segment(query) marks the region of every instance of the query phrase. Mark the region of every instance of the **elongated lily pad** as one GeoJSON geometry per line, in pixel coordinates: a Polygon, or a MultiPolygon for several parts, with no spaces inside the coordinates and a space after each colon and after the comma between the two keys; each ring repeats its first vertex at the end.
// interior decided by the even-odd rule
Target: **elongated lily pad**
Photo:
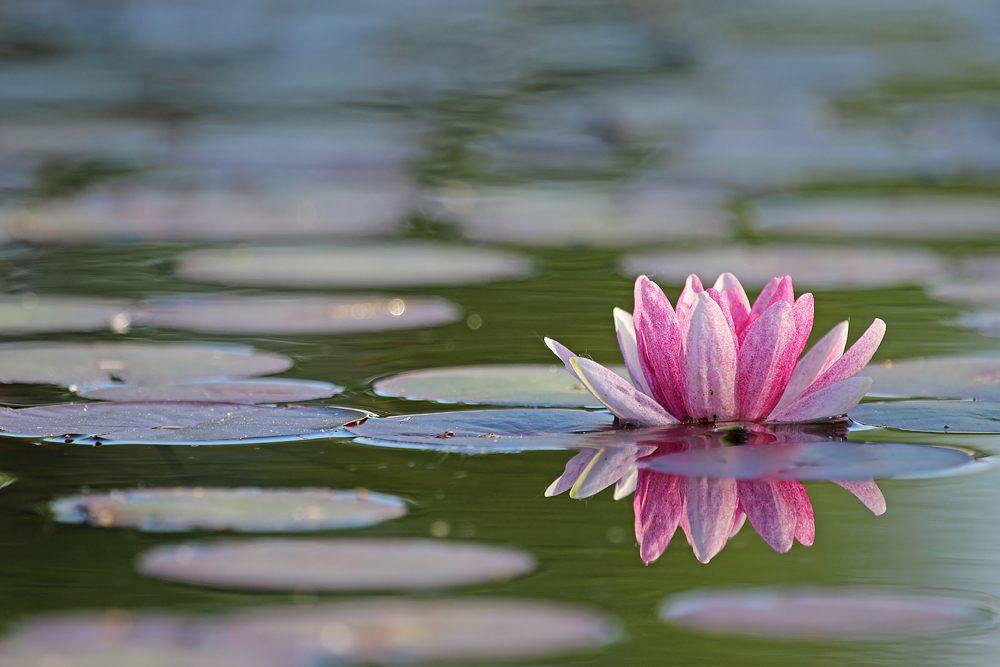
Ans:
{"type": "Polygon", "coordinates": [[[527,276],[532,270],[531,261],[520,255],[493,249],[424,243],[396,243],[362,246],[249,247],[217,250],[198,250],[185,253],[178,258],[176,271],[179,276],[192,280],[237,285],[280,287],[318,287],[373,288],[457,285],[527,276]]]}
{"type": "Polygon", "coordinates": [[[974,464],[975,459],[964,450],[935,446],[888,443],[851,443],[847,442],[813,443],[768,444],[721,447],[672,453],[641,463],[642,467],[669,474],[688,476],[748,480],[763,478],[806,480],[866,481],[875,478],[909,478],[961,472],[974,464]]]}
{"type": "Polygon", "coordinates": [[[1000,400],[1000,357],[972,357],[951,356],[913,359],[870,364],[860,374],[873,378],[873,384],[867,395],[874,397],[899,398],[972,398],[1000,400]]]}
{"type": "Polygon", "coordinates": [[[692,273],[713,278],[724,272],[734,273],[746,286],[761,287],[774,276],[792,275],[797,285],[814,288],[833,289],[921,284],[945,271],[944,262],[935,254],[925,250],[907,249],[884,249],[853,246],[814,246],[782,244],[762,247],[732,246],[725,248],[716,247],[700,251],[674,251],[663,253],[641,253],[628,256],[622,262],[623,271],[628,275],[649,274],[658,282],[680,284],[692,273]]]}
{"type": "MultiPolygon", "coordinates": [[[[601,405],[583,385],[560,365],[495,365],[430,369],[403,373],[377,381],[373,387],[380,395],[405,397],[409,399],[474,404],[537,406],[554,407],[601,407],[601,405]]],[[[627,376],[624,367],[612,367],[619,375],[627,376]]]]}
{"type": "Polygon", "coordinates": [[[993,615],[984,605],[968,599],[863,590],[829,590],[801,588],[785,589],[702,590],[678,594],[668,599],[660,610],[660,617],[670,624],[701,632],[781,639],[857,639],[920,635],[954,630],[975,625],[984,625],[993,615]]]}
{"type": "Polygon", "coordinates": [[[150,401],[187,401],[236,403],[253,404],[299,402],[329,397],[342,391],[343,387],[323,382],[278,378],[266,379],[226,380],[201,380],[166,384],[144,385],[118,385],[97,387],[77,392],[83,397],[98,400],[125,402],[150,401]]]}
{"type": "Polygon", "coordinates": [[[412,539],[355,539],[299,540],[258,539],[170,545],[155,548],[140,556],[138,567],[145,575],[189,584],[215,587],[278,590],[306,589],[319,591],[422,590],[506,580],[532,571],[536,563],[531,556],[518,550],[465,543],[412,539]]]}
{"type": "Polygon", "coordinates": [[[614,417],[605,413],[565,409],[498,409],[419,414],[370,419],[361,424],[348,426],[348,430],[362,438],[358,441],[368,444],[469,453],[514,452],[535,449],[560,449],[571,445],[571,435],[610,430],[614,417]]]}
{"type": "Polygon", "coordinates": [[[408,511],[405,502],[398,497],[361,490],[339,491],[325,489],[179,488],[168,489],[145,489],[104,493],[89,493],[61,498],[50,505],[57,522],[82,523],[104,527],[132,527],[147,531],[229,530],[249,532],[307,531],[366,526],[402,516],[408,511]]]}
{"type": "Polygon", "coordinates": [[[293,361],[284,355],[258,351],[249,346],[239,345],[191,343],[15,343],[0,345],[0,381],[8,383],[45,383],[86,387],[110,382],[115,379],[137,384],[163,383],[196,378],[241,377],[279,373],[291,367],[293,361]]]}
{"type": "Polygon", "coordinates": [[[37,296],[33,294],[0,296],[0,334],[21,334],[59,332],[94,331],[106,330],[121,333],[128,331],[132,324],[131,302],[125,300],[62,296],[37,296]]]}
{"type": "Polygon", "coordinates": [[[849,417],[860,424],[913,431],[952,433],[1000,433],[1000,402],[973,400],[914,400],[909,401],[875,402],[858,405],[848,413],[849,417]]]}
{"type": "Polygon", "coordinates": [[[155,326],[213,333],[260,334],[357,333],[435,326],[452,322],[460,317],[459,309],[445,299],[427,298],[285,296],[235,296],[211,295],[160,298],[150,302],[147,316],[149,323],[155,326]]]}
{"type": "Polygon", "coordinates": [[[345,408],[318,406],[267,407],[241,404],[186,402],[150,402],[66,404],[18,409],[0,408],[0,429],[12,436],[91,444],[121,444],[132,443],[193,445],[206,444],[236,444],[249,441],[281,441],[312,437],[324,437],[345,424],[366,418],[369,413],[345,408]]]}

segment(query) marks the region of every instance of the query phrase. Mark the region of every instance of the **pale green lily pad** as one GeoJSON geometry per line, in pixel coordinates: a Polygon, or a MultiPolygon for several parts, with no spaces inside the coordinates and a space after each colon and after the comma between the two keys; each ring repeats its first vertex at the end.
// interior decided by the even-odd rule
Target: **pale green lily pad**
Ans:
{"type": "Polygon", "coordinates": [[[951,433],[1000,433],[1000,402],[973,400],[915,400],[910,401],[876,402],[858,405],[847,414],[851,419],[864,425],[913,431],[951,433]]]}
{"type": "Polygon", "coordinates": [[[182,401],[263,404],[298,402],[326,398],[341,392],[343,387],[324,382],[277,378],[256,378],[243,380],[199,380],[166,384],[144,385],[106,385],[79,391],[79,395],[88,399],[122,402],[135,402],[182,401]]]}
{"type": "Polygon", "coordinates": [[[531,572],[537,563],[530,555],[516,549],[436,540],[435,539],[276,539],[232,540],[160,546],[139,557],[138,570],[147,576],[194,585],[225,588],[268,590],[363,591],[420,590],[502,581],[531,572]]]}
{"type": "Polygon", "coordinates": [[[227,488],[178,487],[172,488],[87,493],[58,499],[49,506],[57,521],[105,527],[131,527],[146,531],[229,530],[247,532],[306,531],[361,527],[400,517],[407,512],[406,502],[397,497],[363,490],[227,488]]]}
{"type": "Polygon", "coordinates": [[[1000,357],[979,357],[949,356],[889,361],[870,364],[859,374],[873,378],[873,385],[868,393],[869,397],[901,398],[970,398],[1000,400],[1000,357]]]}
{"type": "Polygon", "coordinates": [[[214,250],[195,250],[180,255],[177,260],[176,275],[192,280],[233,285],[288,287],[388,288],[395,287],[450,286],[524,277],[533,272],[532,262],[524,256],[494,249],[426,243],[385,243],[377,245],[357,245],[282,247],[244,247],[214,250]]]}
{"type": "MultiPolygon", "coordinates": [[[[514,365],[472,366],[421,370],[403,373],[377,381],[374,385],[375,392],[384,396],[396,396],[410,399],[452,403],[531,406],[536,407],[602,407],[601,403],[574,377],[560,365],[514,365]]],[[[623,366],[610,368],[627,379],[627,372],[623,366]]]]}
{"type": "Polygon", "coordinates": [[[106,331],[125,333],[131,328],[133,322],[132,303],[126,300],[63,296],[37,296],[33,294],[0,296],[0,334],[21,334],[67,332],[106,331]]]}

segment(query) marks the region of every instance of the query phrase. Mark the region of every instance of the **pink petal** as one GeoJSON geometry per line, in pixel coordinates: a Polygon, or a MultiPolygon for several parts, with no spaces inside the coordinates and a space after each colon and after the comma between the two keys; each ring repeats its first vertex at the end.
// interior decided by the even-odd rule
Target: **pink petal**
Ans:
{"type": "Polygon", "coordinates": [[[854,495],[869,509],[876,515],[882,515],[886,510],[886,501],[880,489],[874,481],[856,482],[858,481],[840,481],[834,480],[834,482],[849,491],[854,495]]]}
{"type": "Polygon", "coordinates": [[[784,302],[779,302],[768,308],[752,327],[738,353],[737,397],[739,418],[756,421],[768,414],[784,390],[797,355],[795,347],[798,342],[792,307],[784,302]]]}
{"type": "Polygon", "coordinates": [[[810,293],[803,293],[795,302],[793,306],[793,313],[795,321],[796,335],[795,351],[792,360],[798,360],[804,349],[812,329],[814,318],[814,296],[810,293]]]}
{"type": "Polygon", "coordinates": [[[778,412],[801,396],[818,377],[832,366],[834,362],[842,356],[847,337],[848,323],[844,321],[837,325],[809,350],[797,363],[785,390],[773,411],[778,412]]]}
{"type": "Polygon", "coordinates": [[[544,496],[549,497],[556,496],[572,488],[578,478],[598,452],[596,449],[582,449],[572,458],[566,464],[564,473],[551,484],[546,490],[544,496]]]}
{"type": "Polygon", "coordinates": [[[734,516],[733,525],[730,531],[729,538],[730,540],[739,533],[746,521],[747,517],[745,511],[738,505],[734,516]]]}
{"type": "Polygon", "coordinates": [[[748,297],[743,287],[737,278],[731,273],[726,272],[721,274],[714,285],[714,288],[720,292],[731,292],[738,302],[743,306],[742,311],[745,314],[749,314],[751,307],[748,297]]]}
{"type": "Polygon", "coordinates": [[[765,286],[754,302],[751,311],[759,316],[765,311],[774,303],[778,301],[785,301],[792,305],[794,298],[792,283],[790,276],[772,278],[765,286]]]}
{"type": "Polygon", "coordinates": [[[570,362],[570,359],[577,356],[567,348],[555,340],[545,337],[543,340],[550,350],[560,358],[569,372],[579,380],[580,379],[575,369],[570,362]]]}
{"type": "Polygon", "coordinates": [[[570,362],[576,371],[576,375],[589,391],[620,419],[631,423],[652,426],[675,424],[679,421],[652,398],[636,389],[617,374],[591,360],[580,357],[572,357],[570,362]]]}
{"type": "Polygon", "coordinates": [[[806,390],[806,394],[817,391],[842,380],[856,376],[870,361],[882,341],[886,328],[884,321],[876,318],[872,324],[847,352],[842,356],[806,390]]]}
{"type": "Polygon", "coordinates": [[[640,446],[636,447],[614,447],[598,449],[596,456],[592,457],[587,466],[578,476],[576,481],[570,491],[570,497],[576,499],[588,498],[617,482],[631,470],[635,468],[635,462],[640,458],[651,454],[656,450],[656,446],[640,446]]]}
{"type": "Polygon", "coordinates": [[[804,395],[784,408],[774,412],[768,417],[768,421],[787,422],[803,422],[818,421],[846,414],[852,408],[864,397],[873,382],[869,377],[852,377],[828,386],[818,391],[804,395]]]}
{"type": "Polygon", "coordinates": [[[795,534],[798,515],[794,497],[787,493],[783,481],[747,480],[738,482],[738,491],[740,502],[751,524],[760,536],[774,549],[780,553],[785,553],[791,548],[795,534]]]}
{"type": "Polygon", "coordinates": [[[696,558],[703,563],[709,562],[725,545],[733,527],[738,498],[736,481],[732,479],[713,479],[700,477],[682,477],[679,485],[684,501],[684,520],[682,525],[693,548],[696,558]]]}
{"type": "Polygon", "coordinates": [[[640,367],[652,395],[667,411],[678,417],[686,416],[682,379],[678,366],[681,342],[676,322],[676,316],[662,290],[644,276],[640,276],[635,283],[635,308],[633,317],[640,367]]]}
{"type": "Polygon", "coordinates": [[[707,293],[702,292],[692,311],[691,324],[685,343],[685,356],[682,362],[682,371],[687,394],[688,415],[695,419],[728,420],[736,418],[736,386],[737,354],[729,326],[720,308],[707,293]]]}
{"type": "Polygon", "coordinates": [[[644,563],[649,563],[657,559],[667,547],[677,527],[683,512],[683,504],[678,489],[679,477],[656,473],[644,469],[639,471],[634,501],[635,528],[636,538],[640,545],[640,555],[644,563]]]}
{"type": "Polygon", "coordinates": [[[730,308],[730,304],[729,299],[725,297],[719,292],[713,288],[710,288],[705,291],[719,307],[728,325],[732,335],[734,348],[738,349],[738,339],[737,332],[730,308]]]}
{"type": "MultiPolygon", "coordinates": [[[[719,303],[729,315],[732,321],[738,342],[737,347],[741,341],[741,334],[745,329],[750,321],[749,310],[744,308],[745,304],[741,300],[738,294],[731,290],[721,291],[722,302],[719,303]]],[[[742,299],[746,299],[745,294],[742,299]]]]}
{"type": "Polygon", "coordinates": [[[633,320],[633,315],[619,308],[615,308],[613,312],[616,332],[619,344],[628,373],[635,387],[648,395],[653,396],[642,370],[639,359],[633,320]]]}
{"type": "Polygon", "coordinates": [[[688,311],[693,307],[697,300],[697,295],[704,290],[703,286],[697,275],[691,273],[687,278],[683,289],[677,300],[677,306],[678,310],[688,311]]]}
{"type": "Polygon", "coordinates": [[[802,545],[811,546],[815,541],[815,525],[813,509],[804,485],[799,481],[789,481],[786,488],[788,492],[795,501],[797,516],[795,537],[802,545]]]}

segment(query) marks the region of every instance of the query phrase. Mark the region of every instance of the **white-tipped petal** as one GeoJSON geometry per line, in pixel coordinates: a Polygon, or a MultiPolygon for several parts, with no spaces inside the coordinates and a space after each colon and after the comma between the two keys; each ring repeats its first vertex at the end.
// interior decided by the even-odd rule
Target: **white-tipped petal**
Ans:
{"type": "Polygon", "coordinates": [[[679,421],[650,397],[636,389],[617,374],[591,360],[579,357],[574,357],[569,360],[578,377],[591,393],[619,418],[630,423],[652,426],[675,424],[679,421]]]}
{"type": "Polygon", "coordinates": [[[773,413],[767,420],[777,422],[804,422],[817,421],[846,414],[852,408],[859,403],[871,386],[872,378],[858,376],[837,382],[815,392],[807,394],[783,409],[773,413]]]}
{"type": "Polygon", "coordinates": [[[555,340],[545,337],[543,339],[547,347],[561,359],[569,373],[578,379],[580,379],[576,371],[570,362],[570,359],[577,356],[570,350],[555,340]]]}
{"type": "Polygon", "coordinates": [[[580,476],[586,469],[593,458],[597,453],[597,449],[581,449],[576,455],[567,462],[563,474],[554,481],[550,485],[546,490],[544,495],[547,497],[555,496],[570,490],[580,476]]]}
{"type": "Polygon", "coordinates": [[[599,449],[570,491],[570,498],[581,499],[589,497],[616,483],[630,471],[635,469],[636,460],[655,451],[655,447],[612,447],[599,449]]]}
{"type": "Polygon", "coordinates": [[[626,367],[635,387],[651,397],[652,393],[644,375],[640,363],[632,314],[616,307],[613,312],[616,331],[620,347],[626,367]]]}

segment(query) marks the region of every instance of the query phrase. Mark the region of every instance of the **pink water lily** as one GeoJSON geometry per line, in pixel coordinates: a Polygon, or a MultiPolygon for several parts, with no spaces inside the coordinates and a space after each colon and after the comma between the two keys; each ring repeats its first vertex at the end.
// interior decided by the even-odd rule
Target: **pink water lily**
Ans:
{"type": "Polygon", "coordinates": [[[582,358],[551,338],[544,340],[587,389],[622,421],[638,425],[658,426],[693,421],[740,421],[809,422],[845,415],[867,392],[873,380],[856,375],[868,364],[883,338],[886,324],[878,318],[845,354],[849,323],[842,321],[800,358],[812,328],[814,299],[810,292],[795,299],[790,276],[772,278],[752,305],[736,276],[724,272],[712,287],[705,290],[697,275],[689,276],[674,308],[661,289],[644,275],[635,282],[635,309],[632,315],[616,307],[613,314],[619,343],[632,384],[590,359],[582,358]]]}

